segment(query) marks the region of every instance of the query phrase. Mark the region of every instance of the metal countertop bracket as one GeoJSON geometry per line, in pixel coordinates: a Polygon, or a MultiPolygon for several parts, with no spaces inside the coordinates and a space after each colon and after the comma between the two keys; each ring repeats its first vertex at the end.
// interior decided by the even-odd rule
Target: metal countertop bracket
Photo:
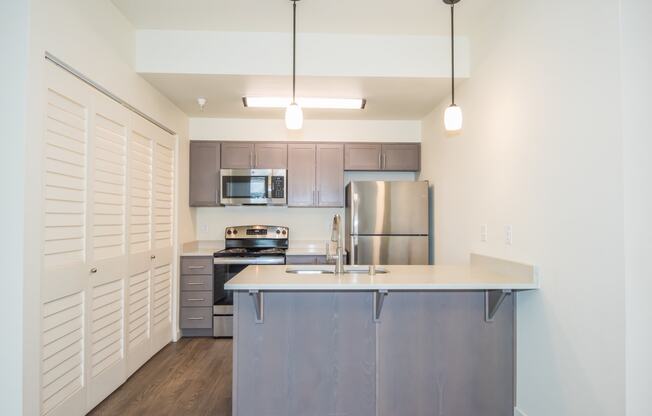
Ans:
{"type": "Polygon", "coordinates": [[[255,323],[260,324],[264,322],[264,301],[263,292],[259,292],[258,290],[249,290],[249,294],[252,298],[254,304],[255,314],[256,314],[255,323]]]}
{"type": "Polygon", "coordinates": [[[373,292],[373,322],[380,322],[380,317],[383,304],[385,297],[389,294],[388,290],[380,290],[373,292]]]}
{"type": "Polygon", "coordinates": [[[506,296],[512,294],[512,290],[485,290],[485,322],[493,322],[495,315],[506,296]]]}

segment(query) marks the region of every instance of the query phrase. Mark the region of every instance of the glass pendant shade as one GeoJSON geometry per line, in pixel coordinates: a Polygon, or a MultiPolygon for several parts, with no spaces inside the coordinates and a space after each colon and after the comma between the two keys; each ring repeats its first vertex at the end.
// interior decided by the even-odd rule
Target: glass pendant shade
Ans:
{"type": "Polygon", "coordinates": [[[285,120],[287,129],[292,130],[298,130],[302,128],[303,122],[303,113],[301,108],[297,103],[292,103],[287,107],[285,115],[285,120]]]}
{"type": "Polygon", "coordinates": [[[453,104],[446,109],[444,116],[445,129],[450,132],[459,131],[462,127],[463,121],[463,117],[461,108],[453,104]]]}

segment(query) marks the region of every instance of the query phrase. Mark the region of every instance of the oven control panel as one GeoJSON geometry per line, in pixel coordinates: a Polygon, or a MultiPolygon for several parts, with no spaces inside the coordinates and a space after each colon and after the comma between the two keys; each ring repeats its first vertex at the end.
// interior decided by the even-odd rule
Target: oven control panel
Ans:
{"type": "Polygon", "coordinates": [[[251,226],[243,226],[227,227],[225,231],[225,238],[230,239],[289,239],[289,228],[284,226],[249,225],[251,226]]]}

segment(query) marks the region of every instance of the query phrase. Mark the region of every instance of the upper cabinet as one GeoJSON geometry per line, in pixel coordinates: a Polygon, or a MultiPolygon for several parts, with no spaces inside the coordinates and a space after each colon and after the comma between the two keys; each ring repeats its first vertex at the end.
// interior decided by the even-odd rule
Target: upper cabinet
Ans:
{"type": "Polygon", "coordinates": [[[219,206],[219,189],[220,185],[219,181],[220,159],[220,143],[212,141],[194,141],[190,143],[190,206],[219,206]]]}
{"type": "Polygon", "coordinates": [[[370,143],[353,143],[345,145],[345,170],[358,171],[367,171],[382,170],[382,145],[370,143]]]}
{"type": "Polygon", "coordinates": [[[221,167],[225,169],[287,169],[287,145],[282,143],[259,143],[235,142],[223,142],[221,153],[221,167]]]}
{"type": "Polygon", "coordinates": [[[287,144],[281,143],[256,143],[254,149],[254,167],[260,169],[287,169],[287,155],[288,149],[287,144]]]}
{"type": "Polygon", "coordinates": [[[340,144],[315,144],[304,143],[288,145],[288,205],[292,207],[344,207],[344,146],[340,144]]]}
{"type": "Polygon", "coordinates": [[[383,170],[390,171],[420,171],[420,144],[408,143],[410,144],[382,144],[382,156],[383,170]]]}
{"type": "Polygon", "coordinates": [[[344,206],[344,146],[341,144],[318,144],[316,151],[317,160],[316,165],[316,189],[317,193],[316,204],[320,207],[340,207],[344,206]]]}
{"type": "Polygon", "coordinates": [[[395,143],[389,144],[365,143],[351,143],[345,145],[345,170],[352,171],[420,171],[420,144],[416,143],[409,143],[399,144],[395,143]]]}
{"type": "Polygon", "coordinates": [[[253,143],[239,142],[223,142],[221,146],[221,167],[224,169],[249,169],[254,167],[254,149],[255,145],[253,143]]]}

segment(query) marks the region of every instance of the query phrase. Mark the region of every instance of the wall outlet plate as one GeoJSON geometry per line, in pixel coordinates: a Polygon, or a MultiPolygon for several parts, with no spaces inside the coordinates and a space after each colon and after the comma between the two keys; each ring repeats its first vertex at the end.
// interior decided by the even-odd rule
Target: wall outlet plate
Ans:
{"type": "Polygon", "coordinates": [[[480,241],[483,242],[487,242],[488,238],[488,228],[487,224],[483,224],[481,225],[480,236],[480,241]]]}

